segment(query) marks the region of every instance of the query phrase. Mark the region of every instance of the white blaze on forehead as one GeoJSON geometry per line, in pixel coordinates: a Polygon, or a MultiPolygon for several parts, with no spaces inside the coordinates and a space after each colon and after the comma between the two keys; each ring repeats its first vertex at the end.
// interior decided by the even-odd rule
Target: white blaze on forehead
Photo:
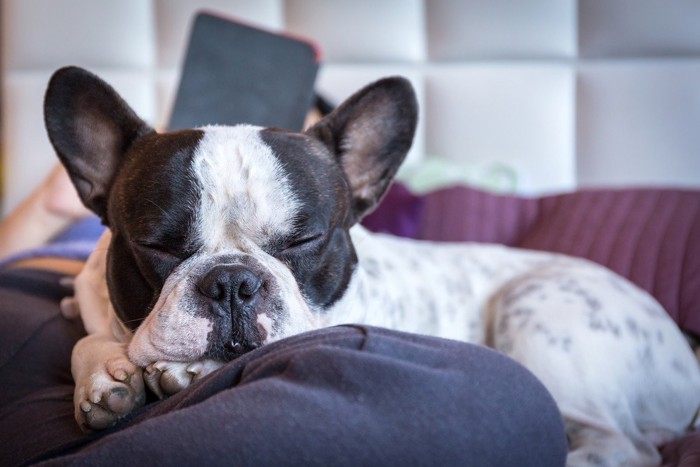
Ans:
{"type": "Polygon", "coordinates": [[[298,205],[289,181],[280,163],[269,146],[264,143],[260,135],[261,128],[248,125],[231,126],[207,126],[202,128],[204,135],[195,152],[193,166],[196,175],[203,188],[201,205],[197,218],[201,239],[206,251],[212,252],[230,248],[245,249],[244,241],[252,241],[258,245],[272,234],[286,234],[292,227],[292,220],[298,205]]]}

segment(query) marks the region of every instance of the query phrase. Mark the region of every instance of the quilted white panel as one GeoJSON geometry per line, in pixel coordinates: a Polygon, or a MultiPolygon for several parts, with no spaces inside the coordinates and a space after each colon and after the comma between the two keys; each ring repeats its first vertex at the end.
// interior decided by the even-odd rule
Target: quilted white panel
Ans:
{"type": "Polygon", "coordinates": [[[3,116],[3,130],[2,153],[8,155],[3,161],[4,179],[3,205],[7,211],[17,205],[48,173],[57,162],[56,156],[48,140],[43,123],[43,91],[52,72],[46,71],[14,73],[4,78],[2,110],[3,116]]]}
{"type": "Polygon", "coordinates": [[[155,45],[153,33],[153,10],[151,1],[135,0],[105,1],[85,0],[3,0],[2,42],[5,65],[8,69],[50,69],[72,64],[95,67],[114,66],[129,68],[148,68],[153,62],[155,54],[155,45]]]}
{"type": "Polygon", "coordinates": [[[569,66],[512,64],[498,66],[476,64],[435,66],[428,71],[426,82],[426,108],[423,116],[426,122],[427,153],[431,155],[467,162],[486,171],[503,166],[514,171],[517,178],[517,190],[526,193],[566,190],[575,187],[574,118],[575,73],[569,66]]]}
{"type": "Polygon", "coordinates": [[[286,3],[286,26],[289,31],[308,37],[318,42],[321,47],[325,61],[329,62],[344,61],[348,62],[407,61],[423,60],[425,53],[423,15],[423,2],[419,0],[332,0],[293,0],[286,3]]]}
{"type": "Polygon", "coordinates": [[[584,185],[629,184],[678,185],[700,187],[700,134],[697,130],[700,81],[700,1],[683,0],[421,0],[0,0],[3,71],[2,104],[4,212],[41,180],[53,156],[48,153],[40,108],[46,81],[52,70],[67,64],[79,64],[113,79],[143,116],[159,128],[168,120],[192,16],[198,9],[214,10],[269,29],[290,31],[316,41],[325,54],[317,87],[337,102],[371,80],[393,73],[405,74],[416,84],[422,109],[417,139],[409,157],[409,167],[427,156],[440,156],[488,175],[493,167],[504,167],[516,174],[518,192],[553,192],[584,185]]]}
{"type": "Polygon", "coordinates": [[[700,186],[700,84],[700,61],[667,61],[665,62],[605,63],[586,66],[580,72],[578,87],[578,138],[577,147],[579,180],[582,185],[667,185],[700,186]]]}
{"type": "Polygon", "coordinates": [[[579,16],[580,54],[584,57],[659,57],[700,56],[700,3],[696,0],[674,0],[670,3],[666,0],[606,0],[602,1],[580,1],[579,16]]]}
{"type": "Polygon", "coordinates": [[[447,61],[480,58],[478,59],[573,57],[576,53],[576,14],[577,2],[572,0],[440,0],[426,2],[426,16],[428,47],[428,55],[432,60],[447,61]]]}

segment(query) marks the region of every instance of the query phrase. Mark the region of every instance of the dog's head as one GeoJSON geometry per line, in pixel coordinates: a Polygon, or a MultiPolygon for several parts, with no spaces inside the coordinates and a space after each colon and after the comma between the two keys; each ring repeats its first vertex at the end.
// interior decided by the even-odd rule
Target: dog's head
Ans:
{"type": "Polygon", "coordinates": [[[304,133],[249,126],[215,126],[158,134],[139,118],[109,85],[85,70],[69,66],[54,73],[45,98],[45,121],[51,141],[85,205],[97,214],[113,233],[107,260],[107,280],[112,303],[119,317],[137,331],[129,351],[134,362],[143,365],[162,359],[186,361],[207,357],[226,361],[261,344],[319,326],[324,313],[344,295],[357,261],[348,230],[381,199],[411,145],[417,118],[417,105],[411,85],[403,78],[382,79],[361,90],[304,133]]]}

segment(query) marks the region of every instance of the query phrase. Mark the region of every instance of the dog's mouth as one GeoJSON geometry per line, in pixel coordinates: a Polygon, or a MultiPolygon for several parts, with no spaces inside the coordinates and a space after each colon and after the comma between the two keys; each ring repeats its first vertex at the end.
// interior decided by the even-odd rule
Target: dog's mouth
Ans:
{"type": "Polygon", "coordinates": [[[231,354],[231,359],[232,359],[256,349],[260,347],[261,344],[256,342],[248,342],[244,341],[242,342],[233,338],[224,344],[225,350],[231,354]]]}
{"type": "Polygon", "coordinates": [[[239,357],[262,346],[268,339],[268,333],[266,329],[257,319],[257,313],[247,313],[243,316],[231,316],[230,320],[223,320],[214,324],[209,340],[211,343],[208,353],[208,357],[216,360],[229,361],[239,357]]]}

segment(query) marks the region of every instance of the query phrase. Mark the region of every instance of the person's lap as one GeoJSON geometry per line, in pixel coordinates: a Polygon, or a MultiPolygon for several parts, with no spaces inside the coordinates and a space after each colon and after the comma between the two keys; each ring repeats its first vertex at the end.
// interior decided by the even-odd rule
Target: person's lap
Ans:
{"type": "Polygon", "coordinates": [[[192,387],[166,400],[150,403],[109,431],[90,435],[81,434],[73,417],[70,353],[73,345],[84,333],[80,321],[68,321],[59,314],[58,301],[71,291],[60,285],[58,274],[28,270],[0,271],[0,444],[0,465],[11,465],[41,460],[60,464],[73,460],[89,463],[121,463],[271,465],[463,465],[473,462],[483,465],[564,465],[566,442],[559,413],[546,390],[527,370],[496,352],[474,345],[362,326],[345,326],[315,331],[265,346],[232,362],[192,387]]]}
{"type": "Polygon", "coordinates": [[[71,291],[59,283],[60,275],[46,271],[20,269],[0,271],[0,426],[2,453],[0,464],[7,465],[9,461],[29,460],[33,454],[85,437],[73,421],[72,402],[73,382],[70,370],[70,357],[73,345],[84,333],[81,322],[65,320],[61,315],[58,306],[60,299],[71,291]]]}

